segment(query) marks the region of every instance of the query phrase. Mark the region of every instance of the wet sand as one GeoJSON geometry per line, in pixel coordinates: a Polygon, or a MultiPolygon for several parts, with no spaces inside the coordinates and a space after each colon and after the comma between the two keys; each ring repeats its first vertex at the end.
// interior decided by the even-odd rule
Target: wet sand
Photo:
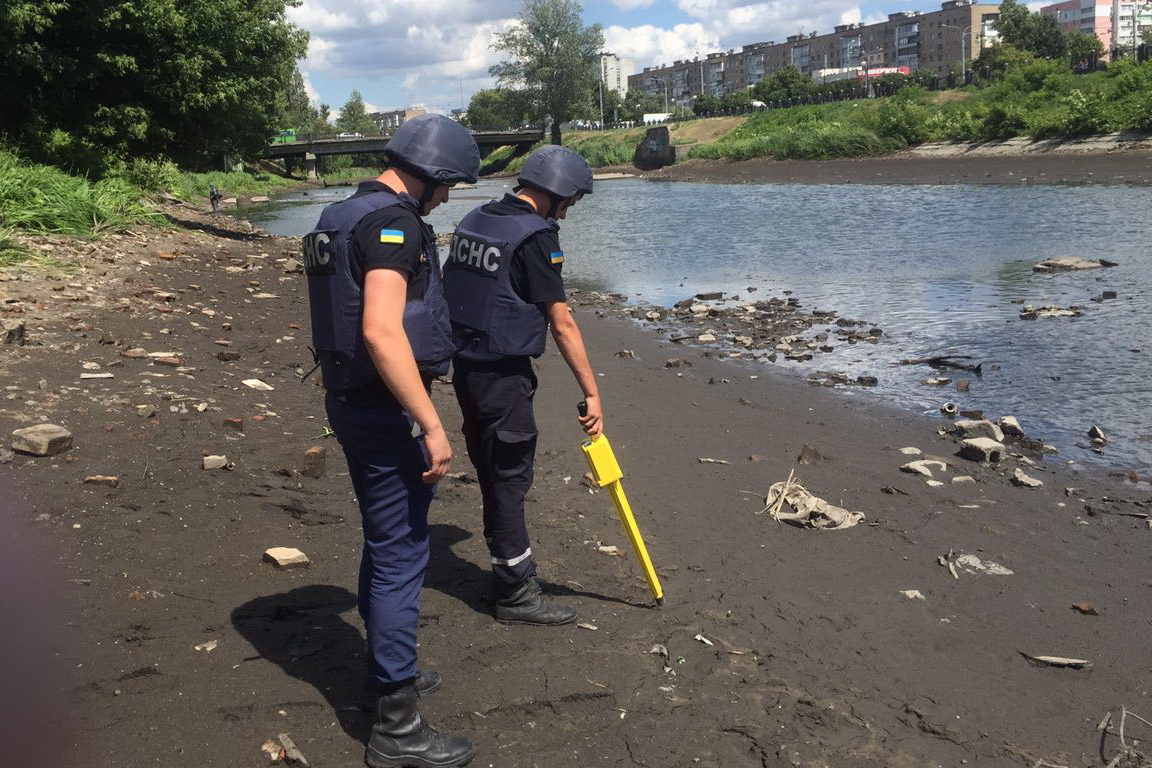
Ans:
{"type": "MultiPolygon", "coordinates": [[[[655,609],[606,493],[587,488],[575,408],[579,393],[553,345],[539,363],[540,461],[527,508],[542,577],[579,608],[582,625],[545,629],[498,626],[490,616],[479,505],[449,385],[437,383],[433,394],[454,438],[456,478],[443,482],[432,512],[432,559],[423,596],[421,662],[442,672],[446,685],[422,706],[434,724],[465,732],[479,744],[476,766],[819,766],[1100,765],[1098,722],[1123,706],[1152,719],[1145,660],[1152,604],[1147,492],[1105,474],[1071,474],[1057,455],[1034,467],[1011,455],[997,466],[961,460],[943,419],[923,418],[681,345],[590,306],[576,309],[604,395],[607,432],[626,474],[624,484],[667,594],[667,606],[655,609]],[[799,529],[762,513],[767,487],[794,474],[815,495],[867,516],[843,532],[799,529]],[[938,487],[900,469],[909,445],[947,463],[938,487]],[[1091,662],[1087,670],[1038,666],[1021,654],[1075,657],[1091,662]],[[963,554],[1004,566],[1012,575],[965,571],[963,554]],[[1008,478],[1019,467],[1044,484],[1017,488],[1008,478]],[[809,465],[796,460],[806,444],[823,456],[809,465]],[[1089,601],[1099,615],[1084,615],[1070,606],[1089,601]]],[[[194,229],[84,242],[39,238],[36,244],[84,266],[69,276],[0,281],[4,321],[24,321],[29,345],[0,347],[1,428],[55,421],[75,433],[75,448],[56,457],[0,456],[0,483],[14,487],[5,511],[22,525],[21,549],[42,552],[39,562],[58,592],[50,667],[64,678],[65,704],[52,734],[68,766],[262,766],[264,741],[287,732],[314,766],[359,765],[370,720],[352,709],[364,671],[362,628],[353,605],[361,532],[343,458],[325,431],[321,390],[299,377],[310,368],[304,277],[283,271],[297,243],[213,223],[197,211],[178,207],[172,214],[194,229]],[[280,571],[260,560],[271,546],[299,547],[313,561],[308,569],[280,571]],[[327,471],[318,479],[301,474],[307,448],[327,448],[327,471]],[[121,355],[133,348],[179,355],[174,367],[121,355]],[[204,454],[226,454],[231,470],[201,470],[204,454]],[[96,474],[120,477],[116,488],[83,482],[96,474]],[[255,377],[275,387],[259,392],[241,383],[255,377]]]]}

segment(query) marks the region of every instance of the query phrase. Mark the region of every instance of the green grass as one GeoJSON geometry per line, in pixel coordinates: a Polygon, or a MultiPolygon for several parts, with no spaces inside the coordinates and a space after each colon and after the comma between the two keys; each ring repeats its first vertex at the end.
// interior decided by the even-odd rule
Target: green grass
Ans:
{"type": "Polygon", "coordinates": [[[1115,62],[1104,72],[1075,76],[1064,62],[1037,60],[1023,62],[999,79],[980,88],[965,89],[963,98],[941,98],[912,86],[891,97],[771,110],[753,115],[744,124],[716,142],[691,148],[688,157],[739,160],[757,157],[812,159],[881,155],[929,141],[982,141],[1020,137],[1043,139],[1118,132],[1152,132],[1152,63],[1115,62]]]}
{"type": "Polygon", "coordinates": [[[49,166],[24,164],[11,154],[0,152],[0,227],[14,228],[29,232],[77,235],[92,235],[107,231],[124,231],[139,223],[164,224],[164,218],[141,202],[141,190],[122,179],[114,178],[93,183],[86,179],[72,176],[49,166]]]}
{"type": "Polygon", "coordinates": [[[29,267],[59,272],[67,272],[73,270],[75,265],[70,262],[28,250],[14,239],[12,230],[0,231],[0,268],[9,268],[17,266],[29,267]]]}
{"type": "Polygon", "coordinates": [[[383,169],[375,167],[355,167],[341,168],[326,174],[322,174],[321,177],[326,184],[349,184],[378,177],[383,169]]]}

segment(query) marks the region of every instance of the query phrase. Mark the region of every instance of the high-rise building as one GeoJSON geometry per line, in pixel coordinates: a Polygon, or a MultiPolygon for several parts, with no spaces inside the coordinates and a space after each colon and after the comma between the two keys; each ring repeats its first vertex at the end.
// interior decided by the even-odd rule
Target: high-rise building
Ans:
{"type": "Polygon", "coordinates": [[[1065,1],[1041,7],[1040,13],[1053,16],[1064,31],[1078,31],[1098,37],[1103,45],[1107,57],[1117,43],[1113,38],[1114,25],[1113,14],[1114,9],[1113,0],[1065,0],[1065,1]]]}
{"type": "Polygon", "coordinates": [[[635,60],[631,58],[623,58],[611,53],[604,53],[599,56],[598,76],[603,83],[605,88],[615,91],[623,98],[628,88],[628,77],[635,72],[635,60]]]}
{"type": "Polygon", "coordinates": [[[1105,43],[1106,50],[1117,48],[1133,49],[1141,44],[1143,35],[1152,31],[1152,3],[1142,0],[1115,0],[1111,7],[1112,44],[1105,43]]]}
{"type": "Polygon", "coordinates": [[[999,5],[977,3],[973,0],[945,0],[938,11],[924,12],[907,11],[889,14],[887,21],[871,24],[845,24],[835,27],[833,33],[821,35],[816,33],[791,35],[782,43],[771,41],[745,45],[739,50],[710,53],[703,57],[649,67],[628,78],[628,88],[652,96],[663,97],[669,107],[686,106],[700,94],[722,97],[759,82],[763,78],[789,65],[817,79],[828,80],[844,77],[867,77],[891,71],[927,69],[941,76],[960,71],[998,36],[992,25],[999,13],[999,5]]]}

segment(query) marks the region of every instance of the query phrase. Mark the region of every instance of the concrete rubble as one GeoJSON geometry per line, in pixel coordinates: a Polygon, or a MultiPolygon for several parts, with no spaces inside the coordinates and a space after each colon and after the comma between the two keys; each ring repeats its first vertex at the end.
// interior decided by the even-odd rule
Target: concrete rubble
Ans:
{"type": "Polygon", "coordinates": [[[273,547],[266,550],[263,554],[263,561],[271,563],[280,569],[304,568],[310,565],[310,561],[305,553],[298,549],[287,547],[273,547]]]}
{"type": "Polygon", "coordinates": [[[11,448],[15,451],[41,457],[53,456],[69,450],[73,447],[73,436],[70,431],[59,425],[46,423],[14,430],[11,436],[11,448]]]}
{"type": "Polygon", "coordinates": [[[318,479],[324,476],[326,468],[326,463],[327,449],[323,446],[312,446],[305,451],[303,459],[303,464],[300,473],[306,477],[318,479]]]}
{"type": "Polygon", "coordinates": [[[953,433],[962,438],[989,438],[999,443],[1004,442],[1004,434],[1000,427],[988,420],[980,420],[962,419],[954,422],[952,426],[953,433]]]}
{"type": "Polygon", "coordinates": [[[1034,488],[1042,486],[1043,482],[1026,474],[1022,469],[1016,468],[1011,476],[1011,480],[1014,485],[1025,487],[1034,488]]]}
{"type": "Polygon", "coordinates": [[[1033,265],[1033,272],[1045,273],[1075,271],[1112,267],[1118,266],[1118,263],[1103,259],[1086,259],[1078,257],[1055,257],[1057,258],[1045,259],[1033,265]]]}
{"type": "Polygon", "coordinates": [[[986,437],[980,437],[962,440],[959,454],[964,458],[974,461],[992,463],[999,463],[1005,454],[1005,447],[1002,443],[986,437]]]}

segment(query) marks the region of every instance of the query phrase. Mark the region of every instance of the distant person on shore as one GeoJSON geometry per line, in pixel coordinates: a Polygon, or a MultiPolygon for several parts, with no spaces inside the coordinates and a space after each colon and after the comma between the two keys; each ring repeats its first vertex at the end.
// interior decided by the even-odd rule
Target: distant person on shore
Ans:
{"type": "Polygon", "coordinates": [[[562,274],[564,256],[558,239],[559,221],[593,186],[591,169],[579,154],[561,146],[546,146],[526,159],[515,190],[466,214],[456,230],[445,266],[444,279],[456,347],[453,383],[462,412],[465,440],[482,492],[484,533],[491,558],[496,620],[506,623],[556,625],[574,621],[577,610],[544,594],[538,582],[525,518],[524,499],[532,484],[538,431],[532,405],[538,381],[531,360],[543,354],[549,330],[583,393],[588,411],[578,419],[585,432],[594,436],[602,431],[602,409],[597,385],[579,329],[568,308],[562,274]]]}
{"type": "Polygon", "coordinates": [[[326,416],[345,454],[361,514],[365,538],[359,572],[358,607],[366,627],[370,675],[365,686],[367,705],[376,715],[365,757],[368,766],[462,766],[474,757],[475,748],[465,736],[436,732],[417,710],[418,698],[440,687],[440,674],[417,668],[417,635],[421,589],[429,555],[428,511],[437,482],[448,472],[453,452],[429,394],[432,377],[447,373],[453,349],[433,229],[421,219],[448,198],[452,184],[476,181],[480,163],[477,145],[467,130],[447,117],[430,113],[405,122],[384,147],[390,164],[378,178],[360,184],[353,196],[325,208],[315,229],[303,239],[303,254],[308,283],[314,346],[326,389],[326,416]]]}
{"type": "Polygon", "coordinates": [[[213,216],[219,216],[221,212],[220,207],[222,196],[218,188],[215,184],[210,184],[210,191],[209,195],[213,216]]]}

